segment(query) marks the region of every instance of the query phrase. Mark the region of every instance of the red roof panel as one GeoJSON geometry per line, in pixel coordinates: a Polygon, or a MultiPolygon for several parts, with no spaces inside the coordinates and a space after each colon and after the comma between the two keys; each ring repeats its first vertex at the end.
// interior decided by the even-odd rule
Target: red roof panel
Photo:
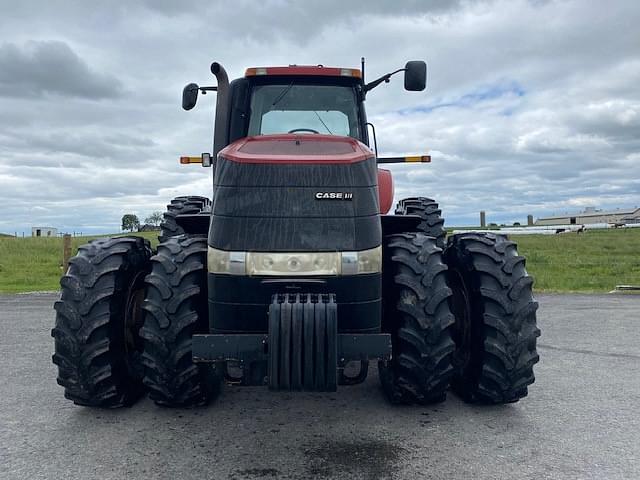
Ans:
{"type": "Polygon", "coordinates": [[[276,75],[298,75],[321,76],[341,76],[361,78],[361,72],[359,69],[332,67],[325,67],[321,65],[290,65],[292,66],[268,67],[254,67],[246,69],[245,76],[276,75]]]}

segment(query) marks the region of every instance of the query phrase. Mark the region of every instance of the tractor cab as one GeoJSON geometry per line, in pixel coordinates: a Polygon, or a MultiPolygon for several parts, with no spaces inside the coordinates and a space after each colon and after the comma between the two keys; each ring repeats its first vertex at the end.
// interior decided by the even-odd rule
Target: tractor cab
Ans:
{"type": "Polygon", "coordinates": [[[233,137],[244,133],[248,136],[275,134],[320,134],[348,136],[367,144],[366,127],[366,118],[361,100],[360,70],[317,67],[293,67],[257,68],[247,69],[244,78],[234,82],[237,89],[246,89],[247,95],[239,94],[238,104],[245,108],[238,108],[232,115],[240,115],[246,118],[241,131],[233,132],[233,137]]]}
{"type": "Polygon", "coordinates": [[[210,68],[218,80],[218,87],[201,87],[193,83],[187,85],[183,92],[183,108],[188,111],[196,105],[198,92],[206,93],[212,90],[218,91],[216,107],[216,133],[214,139],[214,157],[225,146],[247,136],[278,134],[321,134],[353,137],[369,147],[369,139],[364,102],[367,92],[384,82],[389,82],[392,75],[405,71],[405,89],[412,91],[424,90],[426,83],[426,64],[421,61],[409,61],[404,68],[387,74],[367,84],[363,79],[364,61],[361,69],[328,67],[321,66],[255,67],[246,69],[244,76],[229,83],[227,75],[222,66],[214,62],[210,68]]]}

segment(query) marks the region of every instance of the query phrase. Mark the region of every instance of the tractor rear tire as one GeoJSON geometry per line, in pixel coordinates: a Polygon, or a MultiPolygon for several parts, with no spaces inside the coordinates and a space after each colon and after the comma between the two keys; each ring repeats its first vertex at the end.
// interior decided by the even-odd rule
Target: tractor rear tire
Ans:
{"type": "Polygon", "coordinates": [[[112,408],[130,405],[144,393],[142,381],[140,358],[142,343],[138,335],[142,316],[141,307],[144,291],[144,278],[150,269],[151,250],[147,239],[122,237],[116,238],[98,239],[80,247],[76,256],[70,259],[68,270],[61,280],[61,300],[55,303],[56,323],[51,333],[55,340],[55,351],[52,362],[58,366],[58,383],[65,388],[65,397],[80,405],[112,408]]]}
{"type": "Polygon", "coordinates": [[[383,282],[383,320],[382,331],[392,335],[393,355],[391,362],[379,362],[379,372],[383,390],[392,403],[412,404],[429,404],[443,401],[453,372],[452,356],[455,346],[451,336],[454,319],[448,303],[451,292],[446,283],[446,267],[441,258],[441,250],[434,239],[421,233],[404,233],[387,236],[383,270],[390,276],[383,282]]]}
{"type": "Polygon", "coordinates": [[[145,368],[144,383],[148,388],[150,397],[157,405],[173,407],[191,407],[204,405],[210,402],[220,389],[220,378],[211,366],[192,363],[192,335],[198,333],[208,333],[207,302],[207,241],[205,236],[183,236],[169,238],[158,246],[157,254],[151,258],[152,270],[145,280],[147,287],[145,300],[143,305],[144,321],[140,334],[144,341],[143,363],[145,368]]]}
{"type": "Polygon", "coordinates": [[[432,199],[424,197],[411,197],[399,201],[395,211],[395,215],[416,215],[420,217],[421,221],[417,227],[417,231],[421,232],[436,239],[437,246],[444,249],[445,245],[446,230],[444,228],[444,220],[441,216],[441,211],[437,203],[432,199]]]}
{"type": "Polygon", "coordinates": [[[487,233],[466,233],[450,237],[445,253],[449,284],[453,291],[452,309],[456,318],[454,365],[457,371],[451,386],[465,401],[492,404],[515,402],[527,395],[529,385],[534,382],[533,366],[539,359],[536,349],[536,342],[540,332],[536,324],[536,312],[538,305],[532,294],[533,279],[526,273],[524,257],[518,256],[515,244],[503,236],[487,233]]]}
{"type": "Polygon", "coordinates": [[[205,197],[195,196],[180,196],[173,199],[167,207],[167,211],[163,215],[163,220],[160,225],[161,230],[159,238],[160,243],[171,237],[182,235],[186,233],[182,227],[176,222],[176,216],[184,214],[197,214],[202,212],[211,210],[211,200],[205,197]]]}

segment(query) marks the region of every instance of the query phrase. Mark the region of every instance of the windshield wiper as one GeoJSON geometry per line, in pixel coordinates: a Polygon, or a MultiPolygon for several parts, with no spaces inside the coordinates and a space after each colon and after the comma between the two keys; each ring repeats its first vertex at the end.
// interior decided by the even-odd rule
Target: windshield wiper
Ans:
{"type": "Polygon", "coordinates": [[[329,133],[329,134],[333,135],[333,134],[326,124],[322,119],[318,112],[316,111],[314,111],[315,114],[318,118],[322,124],[329,133]]]}
{"type": "Polygon", "coordinates": [[[274,100],[272,104],[272,107],[279,103],[290,90],[294,84],[293,80],[289,85],[282,90],[274,100]]]}

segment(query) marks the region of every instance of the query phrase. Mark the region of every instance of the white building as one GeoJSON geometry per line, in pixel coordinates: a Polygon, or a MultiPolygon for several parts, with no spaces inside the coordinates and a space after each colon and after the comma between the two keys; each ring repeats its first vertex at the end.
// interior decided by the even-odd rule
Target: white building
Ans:
{"type": "Polygon", "coordinates": [[[592,207],[586,209],[582,212],[575,214],[568,214],[537,219],[535,225],[545,226],[548,225],[565,225],[604,224],[625,224],[640,223],[640,208],[621,209],[610,211],[597,210],[592,207]]]}
{"type": "Polygon", "coordinates": [[[55,228],[51,227],[32,227],[32,237],[56,237],[58,232],[59,231],[55,228]]]}

